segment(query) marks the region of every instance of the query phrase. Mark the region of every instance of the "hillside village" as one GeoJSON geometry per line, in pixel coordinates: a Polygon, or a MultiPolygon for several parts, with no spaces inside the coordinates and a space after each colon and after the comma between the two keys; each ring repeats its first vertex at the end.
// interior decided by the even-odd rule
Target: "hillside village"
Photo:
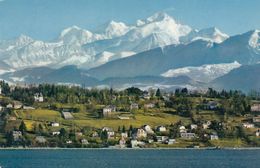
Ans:
{"type": "Polygon", "coordinates": [[[246,95],[239,91],[216,91],[211,88],[205,91],[189,91],[187,88],[177,89],[173,92],[165,92],[159,89],[143,91],[134,87],[119,91],[111,89],[90,89],[74,86],[51,85],[47,84],[35,85],[14,86],[1,81],[0,84],[0,147],[45,147],[90,148],[205,148],[240,147],[260,147],[260,102],[257,94],[246,95]]]}

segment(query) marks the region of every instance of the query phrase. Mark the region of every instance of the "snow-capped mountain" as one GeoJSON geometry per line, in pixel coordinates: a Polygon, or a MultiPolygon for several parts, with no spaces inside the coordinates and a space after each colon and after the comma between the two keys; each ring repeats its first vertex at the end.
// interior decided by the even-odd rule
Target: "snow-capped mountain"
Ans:
{"type": "Polygon", "coordinates": [[[80,28],[76,26],[72,26],[72,27],[67,28],[62,31],[58,40],[63,42],[63,44],[72,45],[79,45],[79,46],[84,44],[93,42],[99,40],[101,40],[107,38],[103,35],[97,34],[95,34],[87,30],[80,28]]]}
{"type": "Polygon", "coordinates": [[[181,44],[180,38],[189,34],[192,29],[188,26],[177,23],[173,18],[168,15],[164,13],[157,13],[152,16],[144,20],[138,20],[136,26],[132,26],[127,33],[117,38],[109,39],[90,43],[84,46],[85,50],[90,54],[96,54],[100,53],[104,51],[111,52],[116,54],[123,51],[131,51],[136,53],[149,50],[158,47],[162,47],[166,45],[175,44],[181,44]]]}
{"type": "Polygon", "coordinates": [[[100,34],[109,39],[110,39],[121,36],[125,34],[132,28],[131,26],[127,26],[125,23],[121,22],[117,22],[112,20],[112,21],[109,22],[103,25],[99,26],[95,32],[95,33],[100,34]]]}
{"type": "Polygon", "coordinates": [[[197,67],[190,67],[190,66],[182,68],[172,69],[169,70],[161,75],[165,77],[172,77],[183,76],[187,76],[196,81],[209,82],[215,79],[228,73],[232,70],[241,66],[236,60],[235,62],[231,63],[213,64],[204,65],[197,67]]]}
{"type": "MultiPolygon", "coordinates": [[[[4,41],[0,41],[0,54],[1,64],[5,65],[5,71],[42,66],[47,66],[57,68],[68,65],[75,65],[87,69],[101,65],[114,60],[126,57],[158,47],[163,47],[167,45],[178,45],[184,43],[186,44],[195,40],[200,39],[216,42],[221,42],[229,37],[215,28],[207,29],[198,31],[186,25],[183,25],[177,22],[171,17],[164,13],[157,13],[145,19],[139,20],[133,25],[128,25],[122,22],[111,21],[106,24],[100,26],[92,32],[88,30],[74,26],[67,28],[62,31],[57,39],[51,42],[46,42],[38,40],[35,40],[27,36],[23,35],[13,40],[4,41]]],[[[0,67],[2,71],[4,68],[0,67]]]]}
{"type": "MultiPolygon", "coordinates": [[[[259,31],[250,31],[243,34],[232,36],[227,39],[221,43],[214,43],[210,41],[201,40],[197,40],[186,44],[172,45],[166,46],[162,48],[157,48],[137,54],[133,56],[109,62],[105,64],[95,68],[89,70],[90,75],[97,77],[95,78],[103,79],[113,77],[130,77],[152,75],[160,75],[166,72],[171,69],[175,69],[189,67],[197,67],[210,64],[216,64],[231,63],[237,61],[240,65],[254,64],[260,62],[259,41],[259,31]]],[[[226,65],[231,67],[225,69],[232,69],[234,65],[226,65]]],[[[219,71],[216,67],[215,71],[219,71]]]]}
{"type": "Polygon", "coordinates": [[[189,42],[201,39],[207,41],[218,43],[220,43],[224,41],[230,37],[227,34],[223,33],[218,29],[215,27],[211,27],[213,28],[209,28],[198,30],[192,30],[188,35],[181,38],[181,41],[185,43],[185,42],[189,43],[189,42]]]}

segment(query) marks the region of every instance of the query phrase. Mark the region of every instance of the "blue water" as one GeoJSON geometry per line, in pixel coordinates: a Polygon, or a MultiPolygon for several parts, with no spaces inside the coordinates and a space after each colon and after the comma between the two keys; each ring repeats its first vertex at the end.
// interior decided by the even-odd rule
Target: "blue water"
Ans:
{"type": "Polygon", "coordinates": [[[89,168],[169,168],[167,167],[174,168],[178,167],[183,168],[225,168],[260,168],[260,150],[101,150],[83,150],[79,149],[75,150],[38,150],[0,150],[0,166],[3,168],[82,168],[80,167],[89,168]]]}

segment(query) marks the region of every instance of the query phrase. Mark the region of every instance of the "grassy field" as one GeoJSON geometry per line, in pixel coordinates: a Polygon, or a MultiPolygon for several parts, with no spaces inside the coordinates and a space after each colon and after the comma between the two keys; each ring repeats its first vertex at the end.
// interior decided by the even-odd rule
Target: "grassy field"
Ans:
{"type": "Polygon", "coordinates": [[[221,139],[217,140],[214,140],[210,141],[212,145],[213,144],[214,146],[227,147],[235,147],[233,148],[240,147],[246,147],[246,143],[244,142],[240,139],[221,139]]]}
{"type": "Polygon", "coordinates": [[[19,117],[23,119],[40,120],[52,121],[59,120],[61,119],[61,115],[60,112],[51,110],[41,109],[38,109],[34,110],[22,110],[16,111],[17,117],[19,117]]]}

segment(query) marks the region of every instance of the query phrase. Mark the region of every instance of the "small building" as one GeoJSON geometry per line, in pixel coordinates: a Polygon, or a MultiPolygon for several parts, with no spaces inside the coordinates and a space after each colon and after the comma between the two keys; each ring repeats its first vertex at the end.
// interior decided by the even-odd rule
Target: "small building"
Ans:
{"type": "Polygon", "coordinates": [[[106,131],[108,136],[108,138],[110,138],[114,137],[115,133],[112,128],[107,127],[103,127],[102,131],[106,131]]]}
{"type": "Polygon", "coordinates": [[[4,109],[0,104],[0,112],[4,109]]]}
{"type": "Polygon", "coordinates": [[[9,104],[7,104],[6,108],[11,109],[13,108],[13,106],[10,102],[9,104]]]}
{"type": "Polygon", "coordinates": [[[70,112],[62,112],[62,117],[63,115],[64,119],[69,120],[74,118],[70,112]]]}
{"type": "Polygon", "coordinates": [[[203,123],[202,127],[203,125],[203,129],[208,129],[211,124],[211,121],[207,121],[206,123],[203,123]]]}
{"type": "Polygon", "coordinates": [[[180,126],[179,128],[179,132],[182,133],[186,133],[187,131],[185,127],[186,126],[180,126]]]}
{"type": "Polygon", "coordinates": [[[181,138],[190,139],[196,138],[194,137],[196,136],[195,133],[181,133],[181,138]]]}
{"type": "Polygon", "coordinates": [[[36,142],[41,143],[46,143],[48,141],[42,136],[37,136],[35,139],[36,142]]]}
{"type": "Polygon", "coordinates": [[[23,109],[26,110],[34,110],[36,108],[29,106],[23,106],[23,109]]]}
{"type": "Polygon", "coordinates": [[[22,103],[18,101],[14,101],[13,104],[13,108],[16,109],[21,109],[23,105],[22,103]]]}
{"type": "Polygon", "coordinates": [[[260,123],[260,116],[256,116],[258,117],[253,117],[253,123],[260,123]]]}
{"type": "Polygon", "coordinates": [[[210,140],[218,140],[219,138],[217,134],[214,134],[210,135],[210,140]]]}
{"type": "Polygon", "coordinates": [[[150,134],[154,134],[154,132],[152,128],[148,125],[144,125],[143,128],[146,132],[146,133],[150,134]]]}
{"type": "Polygon", "coordinates": [[[121,138],[125,138],[124,139],[128,138],[128,134],[125,132],[126,133],[121,133],[121,138]]]}
{"type": "Polygon", "coordinates": [[[59,127],[60,126],[58,122],[52,122],[51,125],[53,127],[59,127]]]}
{"type": "Polygon", "coordinates": [[[143,128],[142,130],[141,128],[137,130],[136,137],[139,138],[146,138],[147,137],[147,133],[143,128]]]}
{"type": "Polygon", "coordinates": [[[20,131],[13,131],[12,134],[14,142],[15,141],[19,141],[22,137],[22,132],[20,131]]]}
{"type": "Polygon", "coordinates": [[[43,102],[44,100],[42,93],[36,93],[34,96],[34,101],[37,102],[43,102]]]}
{"type": "Polygon", "coordinates": [[[2,93],[2,88],[0,86],[0,96],[2,93]]]}
{"type": "Polygon", "coordinates": [[[123,138],[122,137],[119,141],[119,144],[120,148],[125,148],[126,146],[126,140],[123,138]]]}
{"type": "Polygon", "coordinates": [[[257,137],[260,136],[260,130],[258,130],[257,129],[256,134],[257,137]]]}
{"type": "Polygon", "coordinates": [[[51,133],[53,134],[51,135],[55,136],[56,135],[60,135],[60,131],[55,131],[51,133]]]}
{"type": "Polygon", "coordinates": [[[254,112],[260,112],[260,104],[255,104],[251,105],[251,111],[254,112]]]}
{"type": "Polygon", "coordinates": [[[136,140],[131,140],[131,148],[138,148],[138,141],[136,140]]]}
{"type": "Polygon", "coordinates": [[[206,108],[210,110],[213,110],[217,108],[218,103],[215,101],[210,101],[206,104],[206,108]]]}
{"type": "Polygon", "coordinates": [[[142,98],[149,100],[151,97],[149,92],[148,91],[144,91],[144,94],[143,92],[142,98]]]}
{"type": "Polygon", "coordinates": [[[158,126],[157,129],[158,132],[166,132],[167,130],[165,126],[158,126]]]}
{"type": "Polygon", "coordinates": [[[146,144],[144,142],[136,140],[131,140],[131,147],[134,148],[140,148],[138,147],[143,146],[146,144]]]}
{"type": "Polygon", "coordinates": [[[89,143],[87,139],[81,139],[81,144],[86,145],[90,144],[89,143]]]}
{"type": "Polygon", "coordinates": [[[131,103],[130,108],[130,110],[139,109],[139,105],[136,103],[131,103]]]}
{"type": "Polygon", "coordinates": [[[250,123],[243,123],[243,127],[246,128],[254,128],[254,124],[250,123]]]}
{"type": "Polygon", "coordinates": [[[67,139],[66,144],[72,144],[72,140],[68,140],[67,139]]]}
{"type": "Polygon", "coordinates": [[[171,145],[177,142],[176,141],[175,139],[169,139],[168,141],[168,145],[171,145]]]}
{"type": "Polygon", "coordinates": [[[110,105],[103,108],[103,115],[106,116],[110,115],[112,112],[116,112],[116,106],[112,105],[110,105]]]}
{"type": "Polygon", "coordinates": [[[147,103],[149,104],[145,104],[144,107],[145,108],[149,109],[150,108],[154,108],[155,106],[155,104],[153,103],[147,103]]]}
{"type": "Polygon", "coordinates": [[[199,127],[195,124],[191,124],[190,126],[192,131],[193,130],[194,130],[198,128],[199,127]]]}
{"type": "Polygon", "coordinates": [[[162,143],[167,143],[165,142],[169,143],[168,142],[169,137],[167,136],[156,136],[157,142],[162,143]]]}

